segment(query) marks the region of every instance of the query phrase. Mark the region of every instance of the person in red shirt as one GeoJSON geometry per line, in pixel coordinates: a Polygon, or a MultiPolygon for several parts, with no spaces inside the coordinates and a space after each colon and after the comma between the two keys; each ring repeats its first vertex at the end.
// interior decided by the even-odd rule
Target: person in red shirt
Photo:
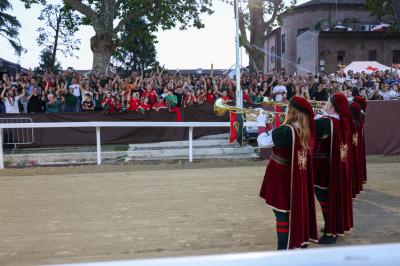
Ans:
{"type": "Polygon", "coordinates": [[[243,94],[243,102],[247,103],[251,102],[250,101],[249,89],[244,89],[243,94]]]}
{"type": "Polygon", "coordinates": [[[139,111],[143,112],[151,110],[151,105],[149,103],[149,98],[147,97],[145,97],[137,109],[137,111],[139,111]]]}
{"type": "Polygon", "coordinates": [[[206,94],[205,95],[205,99],[207,103],[214,103],[215,99],[216,99],[215,94],[214,94],[212,89],[210,89],[212,88],[208,89],[206,94]]]}
{"type": "Polygon", "coordinates": [[[190,90],[188,91],[187,91],[184,97],[184,106],[186,107],[192,105],[196,103],[196,98],[194,96],[192,91],[190,90]]]}
{"type": "Polygon", "coordinates": [[[203,104],[206,100],[204,92],[204,90],[197,90],[195,93],[195,99],[197,104],[199,105],[203,104]]]}
{"type": "Polygon", "coordinates": [[[153,110],[158,111],[162,110],[166,110],[168,109],[168,105],[167,104],[162,97],[158,97],[157,100],[157,101],[152,107],[153,110]]]}
{"type": "Polygon", "coordinates": [[[223,99],[224,103],[227,103],[232,102],[232,98],[227,95],[227,91],[223,91],[222,94],[221,98],[223,99]]]}
{"type": "Polygon", "coordinates": [[[157,94],[153,89],[151,84],[147,84],[146,89],[147,90],[142,93],[142,101],[147,97],[149,98],[149,102],[151,105],[155,103],[156,103],[157,99],[157,94]]]}
{"type": "Polygon", "coordinates": [[[102,110],[106,113],[110,113],[115,112],[115,103],[113,98],[112,97],[111,93],[108,90],[106,93],[106,97],[102,99],[102,110]]]}
{"type": "Polygon", "coordinates": [[[139,97],[137,92],[133,92],[132,94],[132,98],[129,94],[128,97],[128,111],[136,111],[138,108],[140,104],[140,102],[139,97]]]}

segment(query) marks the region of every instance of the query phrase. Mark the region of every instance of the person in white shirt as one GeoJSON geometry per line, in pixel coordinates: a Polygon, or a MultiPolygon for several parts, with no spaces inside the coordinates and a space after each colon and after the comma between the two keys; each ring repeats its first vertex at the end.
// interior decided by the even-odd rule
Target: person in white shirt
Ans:
{"type": "Polygon", "coordinates": [[[381,91],[378,93],[382,96],[383,100],[390,100],[391,98],[390,92],[389,89],[389,85],[387,84],[386,83],[383,87],[382,91],[381,91]]]}
{"type": "Polygon", "coordinates": [[[75,78],[73,78],[72,81],[71,85],[69,87],[72,91],[73,96],[75,96],[77,100],[77,103],[76,107],[80,112],[80,108],[81,100],[82,100],[80,86],[81,88],[80,82],[79,84],[75,78]]]}
{"type": "Polygon", "coordinates": [[[5,105],[6,113],[20,113],[19,108],[19,101],[21,98],[25,93],[25,89],[23,89],[22,93],[18,95],[15,95],[15,90],[17,89],[13,87],[13,88],[6,90],[8,89],[3,89],[2,93],[1,94],[1,98],[5,105]],[[7,95],[5,96],[6,91],[7,91],[7,95]]]}
{"type": "Polygon", "coordinates": [[[399,86],[398,84],[393,84],[389,92],[390,98],[391,99],[396,99],[400,97],[399,86]]]}
{"type": "Polygon", "coordinates": [[[283,79],[279,79],[278,81],[278,85],[277,85],[273,88],[272,93],[273,96],[275,101],[280,102],[286,100],[287,90],[286,86],[284,85],[283,84],[283,79]]]}

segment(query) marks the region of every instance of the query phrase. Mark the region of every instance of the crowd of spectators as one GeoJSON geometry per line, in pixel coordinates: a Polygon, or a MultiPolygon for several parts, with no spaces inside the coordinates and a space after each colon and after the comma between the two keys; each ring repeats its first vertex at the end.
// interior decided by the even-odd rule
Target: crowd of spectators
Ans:
{"type": "MultiPolygon", "coordinates": [[[[156,73],[145,76],[134,73],[127,77],[122,77],[117,74],[103,75],[82,75],[70,68],[57,76],[49,72],[42,75],[35,75],[31,73],[14,75],[3,74],[0,81],[1,98],[0,105],[0,113],[48,113],[71,112],[92,112],[97,111],[107,113],[134,111],[143,112],[151,110],[159,111],[164,110],[174,112],[178,109],[205,103],[213,103],[217,98],[221,98],[227,103],[235,101],[235,81],[227,75],[213,75],[212,70],[209,75],[181,75],[178,70],[175,74],[156,73]]],[[[369,100],[383,100],[400,99],[400,79],[397,72],[377,71],[373,74],[345,72],[341,69],[333,75],[315,75],[311,74],[303,76],[293,74],[277,73],[263,75],[243,74],[241,78],[241,85],[244,102],[257,105],[263,102],[264,97],[268,97],[276,101],[285,101],[296,95],[309,99],[321,101],[327,100],[330,94],[342,90],[350,99],[359,95],[369,100]]]]}

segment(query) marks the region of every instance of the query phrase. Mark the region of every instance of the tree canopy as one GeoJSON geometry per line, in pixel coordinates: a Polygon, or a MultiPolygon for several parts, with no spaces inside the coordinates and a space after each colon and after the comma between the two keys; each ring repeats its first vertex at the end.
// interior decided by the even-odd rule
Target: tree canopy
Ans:
{"type": "Polygon", "coordinates": [[[113,56],[116,63],[114,66],[119,73],[127,74],[133,72],[133,71],[144,72],[150,68],[154,68],[158,63],[156,59],[156,51],[155,44],[157,41],[155,35],[147,29],[145,20],[139,18],[139,19],[132,20],[126,24],[122,32],[117,36],[116,41],[117,48],[113,56]]]}
{"type": "MultiPolygon", "coordinates": [[[[250,70],[253,72],[263,71],[263,67],[265,54],[259,50],[264,48],[265,35],[274,27],[278,25],[279,20],[279,16],[297,3],[297,0],[291,0],[289,5],[286,5],[283,0],[238,0],[240,5],[239,12],[240,41],[241,45],[245,47],[246,51],[249,55],[250,65],[250,70]]],[[[222,1],[233,5],[235,1],[229,0],[224,0],[222,1]]]]}
{"type": "MultiPolygon", "coordinates": [[[[80,19],[79,23],[92,26],[96,34],[91,39],[91,48],[94,54],[93,61],[93,70],[96,72],[104,72],[108,66],[111,56],[115,51],[117,47],[115,41],[118,33],[122,31],[125,25],[130,21],[134,19],[141,18],[146,22],[145,26],[151,31],[155,31],[159,29],[165,30],[177,26],[183,29],[191,26],[200,28],[204,26],[201,20],[201,13],[211,14],[212,0],[124,0],[64,0],[65,6],[80,13],[80,19]]],[[[47,0],[22,0],[28,8],[33,4],[45,4],[47,0]]]]}
{"type": "Polygon", "coordinates": [[[8,0],[0,0],[0,36],[6,39],[14,49],[19,56],[22,52],[26,51],[25,50],[22,46],[19,39],[19,30],[21,26],[21,25],[15,16],[8,14],[7,11],[12,10],[12,6],[8,0]]]}
{"type": "Polygon", "coordinates": [[[372,15],[376,16],[379,19],[386,23],[390,24],[391,26],[391,30],[393,31],[397,31],[398,22],[396,16],[392,0],[366,0],[365,5],[366,9],[370,11],[372,15]]]}
{"type": "Polygon", "coordinates": [[[74,33],[78,31],[78,23],[79,19],[78,15],[73,13],[72,10],[56,5],[48,4],[41,12],[38,18],[40,21],[44,22],[44,26],[38,28],[39,35],[37,39],[39,46],[43,47],[47,56],[48,51],[51,51],[51,55],[49,63],[49,69],[52,70],[56,60],[57,51],[61,51],[66,56],[73,56],[74,51],[79,49],[80,40],[74,37],[74,33]]]}

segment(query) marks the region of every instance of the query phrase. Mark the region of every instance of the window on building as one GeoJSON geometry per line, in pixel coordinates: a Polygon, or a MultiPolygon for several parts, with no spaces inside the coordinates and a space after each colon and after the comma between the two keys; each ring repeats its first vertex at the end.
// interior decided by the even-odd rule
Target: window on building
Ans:
{"type": "Polygon", "coordinates": [[[284,33],[282,36],[282,43],[281,41],[282,49],[282,53],[285,53],[286,41],[286,36],[284,33]]]}
{"type": "Polygon", "coordinates": [[[301,64],[301,58],[300,56],[297,60],[297,63],[300,64],[301,64]]]}
{"type": "Polygon", "coordinates": [[[337,54],[337,63],[341,65],[344,64],[345,64],[345,60],[346,52],[344,51],[338,51],[337,54]]]}
{"type": "Polygon", "coordinates": [[[270,59],[271,63],[274,63],[275,61],[275,55],[276,57],[275,52],[275,47],[273,47],[275,46],[271,47],[270,54],[270,59]]]}
{"type": "Polygon", "coordinates": [[[393,64],[400,64],[400,50],[393,50],[393,64]]]}
{"type": "Polygon", "coordinates": [[[377,50],[369,50],[369,61],[376,61],[377,59],[377,50]]]}

